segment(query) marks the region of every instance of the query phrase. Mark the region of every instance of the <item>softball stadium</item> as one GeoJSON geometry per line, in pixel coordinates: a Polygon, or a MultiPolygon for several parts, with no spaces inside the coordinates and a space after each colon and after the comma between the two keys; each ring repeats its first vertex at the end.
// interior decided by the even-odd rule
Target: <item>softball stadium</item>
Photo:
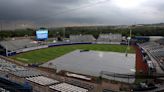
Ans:
{"type": "Polygon", "coordinates": [[[63,38],[62,41],[59,41],[55,38],[48,38],[48,31],[42,30],[36,31],[36,38],[26,37],[9,38],[0,42],[0,46],[5,50],[4,54],[0,56],[0,70],[2,78],[4,83],[2,88],[0,90],[5,90],[13,92],[111,92],[122,91],[149,90],[153,91],[163,90],[162,85],[158,86],[153,85],[159,80],[163,82],[164,72],[164,57],[163,59],[164,51],[163,39],[157,39],[159,40],[143,43],[135,43],[130,39],[123,39],[122,34],[99,34],[99,38],[95,38],[91,35],[70,35],[69,38],[63,38]],[[7,85],[12,86],[13,82],[14,82],[18,89],[13,89],[9,87],[4,87],[7,85]],[[140,84],[140,87],[132,87],[136,84],[140,84]],[[11,81],[6,83],[5,80],[11,81]],[[18,86],[22,88],[23,89],[19,89],[18,86]]]}

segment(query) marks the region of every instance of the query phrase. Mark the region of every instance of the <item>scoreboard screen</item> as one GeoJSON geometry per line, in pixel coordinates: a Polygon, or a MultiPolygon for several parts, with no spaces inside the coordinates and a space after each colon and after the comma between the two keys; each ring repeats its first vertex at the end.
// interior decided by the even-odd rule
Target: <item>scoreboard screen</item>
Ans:
{"type": "Polygon", "coordinates": [[[44,29],[38,29],[40,30],[36,31],[36,36],[37,40],[44,40],[48,39],[48,30],[46,29],[42,30],[44,29]]]}

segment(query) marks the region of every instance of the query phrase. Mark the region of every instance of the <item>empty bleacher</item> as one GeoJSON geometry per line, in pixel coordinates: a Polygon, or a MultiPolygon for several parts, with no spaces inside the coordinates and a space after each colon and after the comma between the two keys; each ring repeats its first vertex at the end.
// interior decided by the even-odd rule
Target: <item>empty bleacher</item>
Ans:
{"type": "Polygon", "coordinates": [[[30,77],[41,76],[43,74],[35,70],[30,69],[26,69],[28,70],[16,71],[10,73],[12,74],[19,77],[23,78],[30,77]]]}
{"type": "Polygon", "coordinates": [[[66,79],[65,82],[69,84],[74,85],[79,87],[84,88],[88,90],[93,90],[94,86],[86,83],[82,83],[76,80],[66,79]]]}
{"type": "Polygon", "coordinates": [[[17,65],[12,63],[0,58],[0,71],[8,72],[12,72],[19,71],[26,70],[24,67],[18,66],[17,65]]]}
{"type": "Polygon", "coordinates": [[[60,81],[55,80],[42,76],[36,76],[38,77],[33,77],[25,78],[28,80],[35,83],[46,86],[46,85],[50,85],[58,83],[60,81]]]}
{"type": "Polygon", "coordinates": [[[85,42],[83,43],[90,42],[94,42],[95,40],[95,38],[91,35],[70,35],[70,42],[75,43],[80,43],[85,42]]]}
{"type": "Polygon", "coordinates": [[[5,48],[7,48],[7,50],[12,51],[13,51],[24,48],[32,47],[37,46],[37,44],[32,42],[32,40],[30,39],[21,39],[17,40],[14,40],[2,41],[1,40],[0,45],[4,47],[5,48]]]}
{"type": "MultiPolygon", "coordinates": [[[[51,92],[51,91],[48,90],[53,90],[52,92],[57,91],[62,92],[69,92],[67,91],[76,92],[86,92],[93,89],[94,87],[94,86],[89,84],[78,81],[79,80],[68,79],[60,80],[60,81],[50,78],[44,76],[46,76],[43,72],[39,71],[29,68],[27,68],[14,64],[13,63],[3,59],[0,59],[0,69],[1,77],[10,79],[12,79],[8,81],[14,80],[18,81],[20,79],[21,82],[22,80],[26,81],[32,85],[33,89],[33,91],[40,92],[51,92]],[[1,72],[5,73],[3,76],[1,72]],[[7,76],[9,77],[6,77],[7,76]],[[63,91],[64,90],[66,91],[63,91]]],[[[0,87],[0,91],[8,92],[8,91],[0,87]]],[[[11,89],[12,90],[13,90],[12,86],[11,89]]],[[[23,92],[25,92],[24,90],[23,92]]]]}
{"type": "Polygon", "coordinates": [[[147,42],[139,45],[142,49],[148,53],[150,57],[154,58],[162,69],[164,70],[164,45],[162,45],[156,42],[147,42]]]}
{"type": "Polygon", "coordinates": [[[50,86],[50,88],[56,91],[63,92],[88,92],[88,90],[80,87],[76,86],[66,83],[61,83],[59,84],[50,86]]]}
{"type": "Polygon", "coordinates": [[[10,62],[3,59],[0,59],[0,71],[7,72],[16,76],[24,78],[25,77],[39,76],[42,75],[39,71],[34,70],[25,68],[21,66],[19,66],[10,62]]]}
{"type": "Polygon", "coordinates": [[[112,43],[110,44],[114,43],[112,44],[119,43],[122,41],[122,35],[120,34],[113,34],[109,33],[111,34],[100,34],[97,40],[98,43],[112,43]]]}
{"type": "Polygon", "coordinates": [[[0,46],[4,48],[8,53],[8,55],[15,55],[12,53],[16,53],[14,54],[28,51],[39,49],[46,48],[48,47],[48,43],[44,42],[40,42],[34,41],[31,39],[15,39],[17,40],[13,39],[15,40],[10,40],[2,41],[0,42],[0,46]]]}

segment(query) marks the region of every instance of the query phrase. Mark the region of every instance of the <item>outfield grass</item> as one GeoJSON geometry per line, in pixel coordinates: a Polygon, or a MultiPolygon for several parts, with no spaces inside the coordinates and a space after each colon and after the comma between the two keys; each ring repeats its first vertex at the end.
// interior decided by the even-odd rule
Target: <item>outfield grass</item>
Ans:
{"type": "MultiPolygon", "coordinates": [[[[43,49],[27,52],[19,54],[16,55],[11,57],[13,59],[20,61],[24,63],[32,64],[37,63],[42,63],[46,62],[50,60],[52,60],[65,54],[75,50],[78,49],[86,49],[90,50],[103,51],[121,52],[124,53],[127,47],[128,46],[119,45],[115,45],[99,44],[86,44],[88,45],[84,44],[86,45],[77,45],[61,46],[55,47],[43,49]]],[[[127,51],[130,53],[134,53],[134,50],[131,46],[130,49],[127,51]]]]}

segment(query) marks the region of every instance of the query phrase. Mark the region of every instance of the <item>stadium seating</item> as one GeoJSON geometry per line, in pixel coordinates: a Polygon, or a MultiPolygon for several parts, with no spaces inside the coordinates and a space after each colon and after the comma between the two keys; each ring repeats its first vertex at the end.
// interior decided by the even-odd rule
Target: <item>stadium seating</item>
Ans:
{"type": "Polygon", "coordinates": [[[18,66],[7,61],[3,59],[0,59],[0,71],[10,72],[19,71],[26,70],[26,69],[20,66],[18,66]]]}
{"type": "Polygon", "coordinates": [[[95,40],[95,38],[91,35],[70,35],[70,42],[75,43],[88,42],[94,42],[95,40]]]}
{"type": "Polygon", "coordinates": [[[28,77],[38,76],[42,75],[40,72],[35,70],[34,72],[34,70],[25,68],[12,63],[3,59],[0,59],[0,71],[7,72],[19,77],[23,77],[21,78],[28,77]]]}
{"type": "Polygon", "coordinates": [[[35,70],[27,69],[28,70],[19,71],[15,71],[10,73],[16,76],[18,76],[24,78],[29,77],[33,77],[43,75],[41,73],[35,70]]]}
{"type": "Polygon", "coordinates": [[[37,49],[46,48],[49,46],[47,44],[45,47],[44,43],[42,44],[43,43],[38,43],[30,39],[19,39],[15,40],[11,40],[3,41],[0,42],[0,46],[1,46],[8,51],[8,55],[10,51],[10,53],[12,52],[21,53],[19,52],[24,52],[37,49]]]}
{"type": "Polygon", "coordinates": [[[81,88],[77,86],[72,85],[67,83],[61,83],[59,84],[50,86],[50,88],[60,92],[86,92],[89,90],[82,88],[81,88]]]}
{"type": "Polygon", "coordinates": [[[18,50],[19,49],[31,47],[36,46],[38,45],[36,43],[32,43],[32,40],[28,39],[18,39],[20,40],[16,40],[2,41],[1,40],[0,45],[4,47],[5,48],[6,48],[10,51],[18,50]]]}
{"type": "Polygon", "coordinates": [[[33,77],[25,78],[28,80],[35,83],[46,86],[46,85],[50,85],[58,83],[60,81],[55,80],[42,76],[36,76],[38,77],[33,77]]]}
{"type": "Polygon", "coordinates": [[[86,89],[91,90],[95,87],[94,86],[86,83],[82,83],[78,81],[69,79],[66,79],[65,82],[76,86],[81,87],[86,89]]]}
{"type": "Polygon", "coordinates": [[[97,40],[98,43],[114,43],[119,42],[119,44],[122,40],[122,35],[120,34],[113,34],[109,33],[111,34],[100,34],[97,40]]]}
{"type": "Polygon", "coordinates": [[[163,60],[164,56],[164,45],[160,44],[156,42],[145,42],[147,43],[139,44],[139,45],[141,48],[147,52],[148,52],[149,55],[150,53],[151,57],[152,57],[156,60],[162,69],[164,69],[164,58],[163,60]]]}

